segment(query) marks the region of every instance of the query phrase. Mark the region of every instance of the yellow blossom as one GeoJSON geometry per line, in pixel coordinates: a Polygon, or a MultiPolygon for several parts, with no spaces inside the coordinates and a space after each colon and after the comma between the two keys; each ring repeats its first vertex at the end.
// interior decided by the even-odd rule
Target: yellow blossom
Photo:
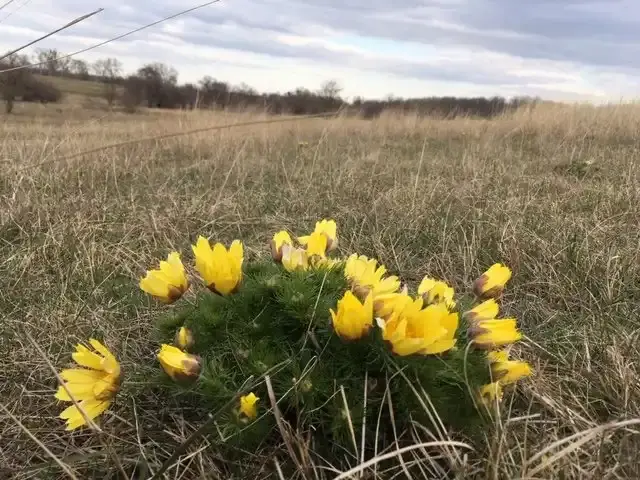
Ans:
{"type": "Polygon", "coordinates": [[[208,240],[200,235],[196,245],[192,247],[195,257],[196,268],[204,280],[208,288],[214,292],[224,296],[235,292],[239,287],[242,279],[243,247],[242,243],[238,240],[234,240],[228,250],[222,243],[216,243],[212,249],[208,240]]]}
{"type": "MultiPolygon", "coordinates": [[[[324,219],[316,223],[315,228],[313,233],[321,234],[326,237],[327,241],[326,248],[327,251],[333,251],[337,246],[337,226],[335,220],[328,220],[324,219]]],[[[301,245],[307,245],[311,237],[312,236],[303,236],[298,238],[298,240],[301,245]]]]}
{"type": "Polygon", "coordinates": [[[361,338],[368,333],[373,324],[373,298],[370,293],[362,304],[351,291],[346,291],[342,299],[338,301],[337,308],[337,313],[331,309],[332,324],[334,329],[339,336],[347,340],[356,340],[361,338]]]}
{"type": "Polygon", "coordinates": [[[377,295],[374,300],[374,312],[376,316],[385,319],[389,317],[394,311],[401,311],[407,304],[412,302],[413,300],[411,296],[409,296],[406,284],[401,292],[399,292],[377,295]]]}
{"type": "Polygon", "coordinates": [[[165,372],[175,381],[197,377],[199,375],[201,366],[200,359],[198,356],[186,353],[180,349],[172,345],[162,344],[160,351],[157,356],[158,359],[165,372]]]}
{"type": "Polygon", "coordinates": [[[309,263],[313,268],[320,269],[328,269],[326,270],[332,269],[342,264],[344,262],[340,259],[335,259],[327,257],[321,257],[316,256],[309,258],[309,263]]]}
{"type": "Polygon", "coordinates": [[[194,342],[193,334],[190,330],[183,326],[177,331],[174,342],[176,346],[183,350],[189,350],[193,346],[194,342]]]}
{"type": "Polygon", "coordinates": [[[276,262],[280,262],[282,258],[282,249],[284,245],[292,245],[293,242],[288,232],[283,230],[275,234],[271,242],[271,249],[272,257],[276,262]]]}
{"type": "Polygon", "coordinates": [[[285,269],[290,272],[301,269],[306,271],[309,267],[309,259],[307,253],[304,249],[294,247],[290,245],[284,245],[282,248],[282,257],[281,262],[285,269]]]}
{"type": "Polygon", "coordinates": [[[327,249],[327,237],[323,234],[319,232],[313,232],[308,238],[306,245],[306,249],[308,257],[316,256],[321,257],[325,257],[327,249]]]}
{"type": "Polygon", "coordinates": [[[147,271],[146,276],[140,280],[139,285],[142,290],[163,302],[169,304],[174,302],[182,296],[189,287],[189,282],[186,275],[184,267],[181,261],[179,253],[175,252],[171,252],[168,256],[166,261],[161,261],[159,269],[147,271]]]}
{"type": "Polygon", "coordinates": [[[457,340],[456,335],[459,324],[459,314],[456,312],[451,312],[441,318],[440,324],[446,331],[444,336],[433,343],[424,348],[421,353],[425,355],[444,353],[454,348],[457,340]]]}
{"type": "Polygon", "coordinates": [[[493,265],[474,282],[474,291],[477,297],[482,298],[496,298],[501,295],[507,282],[510,280],[512,273],[508,266],[498,263],[493,265]]]}
{"type": "MultiPolygon", "coordinates": [[[[89,339],[92,350],[81,344],[76,345],[76,350],[72,355],[73,360],[82,368],[65,369],[60,374],[65,386],[59,386],[55,396],[58,400],[70,402],[76,401],[88,418],[92,420],[104,412],[111,404],[119,388],[120,374],[120,366],[114,355],[101,343],[94,339],[89,339]]],[[[66,420],[66,430],[72,430],[87,424],[85,417],[75,404],[62,411],[59,418],[66,420]]]]}
{"type": "Polygon", "coordinates": [[[482,320],[474,322],[468,330],[468,337],[473,340],[475,347],[483,349],[489,349],[498,348],[515,342],[521,339],[522,335],[518,329],[516,324],[516,320],[512,318],[507,318],[503,319],[496,319],[482,320]]]}
{"type": "Polygon", "coordinates": [[[420,354],[424,355],[441,353],[452,349],[456,342],[455,335],[458,325],[458,314],[449,312],[445,304],[434,304],[423,308],[424,302],[421,297],[410,302],[401,310],[397,310],[392,313],[388,320],[378,319],[379,326],[383,329],[383,338],[390,342],[394,353],[401,356],[420,354]]]}
{"type": "Polygon", "coordinates": [[[521,379],[532,375],[533,373],[531,367],[528,363],[523,361],[509,360],[508,356],[508,352],[504,351],[499,352],[490,352],[488,355],[493,380],[499,382],[503,385],[514,383],[521,379]]]}
{"type": "Polygon", "coordinates": [[[240,412],[248,418],[252,420],[257,417],[257,403],[260,399],[252,392],[247,395],[240,398],[240,412]]]}
{"type": "Polygon", "coordinates": [[[490,363],[503,362],[507,361],[509,357],[509,354],[507,350],[502,350],[498,351],[491,351],[487,352],[487,358],[490,363]]]}
{"type": "Polygon", "coordinates": [[[450,287],[447,283],[433,279],[434,278],[424,277],[418,288],[418,294],[423,296],[425,302],[429,304],[444,303],[449,309],[453,309],[456,304],[453,299],[454,297],[454,289],[450,287]]]}
{"type": "Polygon", "coordinates": [[[503,393],[502,387],[500,382],[494,382],[485,385],[481,388],[479,393],[481,401],[487,406],[491,406],[498,402],[502,399],[503,393]]]}
{"type": "Polygon", "coordinates": [[[464,315],[465,319],[471,322],[482,320],[487,320],[494,319],[499,313],[499,306],[497,302],[493,299],[489,299],[479,304],[469,311],[465,312],[464,315]]]}
{"type": "Polygon", "coordinates": [[[384,295],[397,292],[400,287],[400,281],[396,276],[383,277],[386,272],[386,268],[382,265],[378,266],[377,261],[364,256],[354,254],[347,258],[345,266],[345,275],[351,284],[353,290],[362,300],[369,292],[373,293],[374,299],[380,295],[384,295]]]}

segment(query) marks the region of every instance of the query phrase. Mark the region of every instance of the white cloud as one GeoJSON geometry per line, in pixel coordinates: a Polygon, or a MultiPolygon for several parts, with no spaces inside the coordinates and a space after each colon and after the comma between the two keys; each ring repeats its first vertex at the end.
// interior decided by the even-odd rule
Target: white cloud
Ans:
{"type": "MultiPolygon", "coordinates": [[[[638,90],[640,74],[640,44],[631,33],[640,29],[640,7],[628,0],[595,1],[557,0],[530,0],[526,5],[508,0],[398,0],[392,3],[385,0],[226,0],[79,56],[90,61],[107,56],[117,56],[129,72],[145,63],[159,61],[170,64],[180,72],[180,81],[195,81],[207,75],[235,84],[244,82],[262,91],[284,91],[300,87],[317,88],[326,79],[337,78],[348,96],[382,97],[390,93],[396,96],[472,95],[538,95],[553,99],[604,101],[633,96],[638,90]],[[630,61],[621,61],[626,54],[630,61]],[[618,10],[626,8],[628,15],[618,10]]],[[[191,6],[177,0],[150,2],[114,0],[101,14],[38,45],[44,48],[56,48],[65,53],[76,51],[191,6]]],[[[9,50],[65,23],[92,9],[79,0],[32,0],[1,25],[0,49],[9,50]]],[[[18,5],[1,13],[11,13],[18,5]]]]}

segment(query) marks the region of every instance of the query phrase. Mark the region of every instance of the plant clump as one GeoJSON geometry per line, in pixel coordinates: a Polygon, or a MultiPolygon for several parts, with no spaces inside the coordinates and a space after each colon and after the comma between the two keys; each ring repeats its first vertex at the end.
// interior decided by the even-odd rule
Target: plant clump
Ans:
{"type": "MultiPolygon", "coordinates": [[[[215,412],[235,398],[236,402],[216,419],[215,443],[249,452],[278,434],[273,410],[276,405],[283,419],[310,438],[315,451],[338,460],[354,448],[354,432],[365,432],[362,448],[373,455],[396,443],[398,436],[415,422],[431,428],[435,412],[446,429],[472,435],[499,403],[504,388],[533,373],[528,363],[509,358],[509,346],[523,337],[514,318],[499,318],[499,299],[512,274],[508,267],[496,263],[475,281],[472,295],[458,295],[448,283],[425,275],[414,293],[375,259],[354,253],[346,257],[336,256],[338,241],[336,222],[322,219],[309,235],[298,237],[282,230],[270,240],[271,257],[245,259],[243,242],[234,239],[229,248],[200,236],[193,250],[195,266],[205,286],[159,319],[158,388],[168,388],[187,405],[215,412]]],[[[140,288],[162,302],[171,305],[187,294],[191,283],[178,253],[173,252],[140,282],[140,288]]],[[[101,349],[102,357],[95,354],[81,365],[97,369],[96,379],[113,374],[116,362],[101,349]]],[[[69,388],[60,398],[76,394],[80,402],[96,394],[96,385],[69,388]]],[[[76,417],[68,426],[75,428],[85,424],[76,417]]],[[[107,389],[111,399],[117,389],[113,381],[107,389]]]]}

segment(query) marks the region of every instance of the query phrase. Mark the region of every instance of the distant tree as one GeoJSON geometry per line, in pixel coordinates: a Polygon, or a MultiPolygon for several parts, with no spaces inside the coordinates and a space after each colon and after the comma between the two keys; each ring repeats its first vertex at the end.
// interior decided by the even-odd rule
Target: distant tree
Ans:
{"type": "Polygon", "coordinates": [[[107,58],[96,61],[92,66],[92,68],[96,76],[100,78],[104,86],[103,96],[111,108],[117,97],[117,87],[118,81],[121,77],[122,69],[122,65],[120,61],[114,58],[107,58]]]}
{"type": "Polygon", "coordinates": [[[41,64],[39,67],[39,69],[42,74],[54,76],[60,74],[62,67],[60,58],[61,56],[59,52],[55,49],[38,49],[36,52],[37,63],[41,64]]]}
{"type": "Polygon", "coordinates": [[[144,80],[136,75],[129,75],[124,82],[124,90],[121,101],[125,109],[129,113],[135,113],[138,107],[144,100],[145,90],[144,80]]]}
{"type": "Polygon", "coordinates": [[[339,98],[339,96],[342,91],[342,89],[337,81],[332,79],[324,82],[318,92],[322,96],[332,98],[339,98]]]}
{"type": "Polygon", "coordinates": [[[137,71],[139,75],[145,77],[145,76],[152,77],[159,80],[161,83],[173,85],[177,85],[178,72],[175,68],[159,62],[153,62],[155,63],[147,64],[137,71]]]}
{"type": "Polygon", "coordinates": [[[252,96],[257,96],[258,94],[257,90],[252,87],[246,83],[245,82],[241,82],[240,84],[232,89],[232,91],[242,94],[252,96]]]}
{"type": "MultiPolygon", "coordinates": [[[[36,57],[37,63],[43,63],[37,70],[46,75],[72,75],[77,78],[90,78],[90,70],[104,83],[104,96],[110,106],[115,102],[120,84],[123,88],[121,100],[128,111],[134,111],[141,103],[150,107],[167,108],[259,108],[272,113],[309,114],[333,112],[350,105],[348,110],[368,118],[373,118],[388,110],[400,113],[411,113],[449,119],[462,115],[488,118],[523,107],[531,108],[542,100],[537,98],[517,97],[508,100],[502,97],[483,97],[465,98],[449,96],[445,97],[404,98],[390,94],[383,100],[370,101],[356,95],[350,102],[341,98],[342,88],[336,79],[325,80],[318,90],[311,91],[307,87],[284,93],[262,93],[243,82],[235,87],[206,75],[197,85],[191,84],[179,85],[177,69],[162,63],[150,63],[143,66],[133,75],[122,79],[122,65],[116,58],[102,59],[89,67],[85,61],[66,59],[55,49],[38,50],[36,57]]],[[[26,91],[27,97],[43,101],[55,97],[54,92],[47,92],[45,87],[38,87],[37,92],[32,94],[33,89],[26,91]]],[[[3,79],[5,96],[10,99],[17,97],[10,91],[11,80],[3,79]]]]}
{"type": "MultiPolygon", "coordinates": [[[[5,103],[5,110],[7,114],[12,113],[16,99],[22,96],[27,79],[30,73],[26,68],[12,71],[0,73],[0,92],[5,103]]],[[[8,69],[25,65],[29,63],[27,56],[18,55],[14,54],[4,59],[0,64],[0,70],[8,69]]]]}
{"type": "Polygon", "coordinates": [[[143,88],[143,93],[148,107],[169,108],[174,107],[175,93],[177,86],[177,79],[178,73],[174,68],[161,63],[152,63],[144,66],[138,70],[137,76],[141,81],[143,88]]]}
{"type": "Polygon", "coordinates": [[[227,83],[218,81],[209,76],[205,76],[199,83],[200,97],[199,101],[201,106],[208,108],[216,106],[225,107],[229,102],[230,87],[227,83]]]}
{"type": "Polygon", "coordinates": [[[68,57],[64,57],[59,55],[56,61],[57,65],[58,75],[63,76],[69,76],[71,73],[72,58],[68,57]]]}
{"type": "Polygon", "coordinates": [[[184,85],[179,87],[178,91],[181,108],[186,109],[192,109],[197,108],[197,103],[199,100],[199,89],[194,84],[188,83],[184,85]]]}
{"type": "MultiPolygon", "coordinates": [[[[22,68],[16,70],[0,73],[0,94],[5,103],[5,110],[8,114],[12,113],[16,100],[21,99],[24,101],[29,101],[45,103],[59,101],[61,97],[61,92],[56,88],[48,83],[36,79],[29,68],[22,68]]],[[[4,59],[0,64],[0,70],[29,65],[30,63],[27,55],[16,55],[14,54],[4,59]]]]}
{"type": "Polygon", "coordinates": [[[77,77],[85,80],[89,78],[89,66],[86,61],[77,59],[73,59],[70,63],[70,72],[77,77]]]}

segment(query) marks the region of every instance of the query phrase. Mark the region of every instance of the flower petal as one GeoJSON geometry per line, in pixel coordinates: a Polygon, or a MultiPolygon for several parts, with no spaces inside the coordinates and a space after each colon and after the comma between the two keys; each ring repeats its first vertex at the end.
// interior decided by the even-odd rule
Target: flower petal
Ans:
{"type": "Polygon", "coordinates": [[[72,369],[66,369],[61,372],[60,373],[61,378],[67,382],[78,383],[84,383],[93,384],[97,381],[101,379],[105,374],[104,372],[96,370],[74,368],[72,369]]]}
{"type": "MultiPolygon", "coordinates": [[[[111,400],[82,400],[78,405],[84,412],[88,418],[92,420],[104,412],[111,404],[111,400]]],[[[67,420],[66,430],[70,431],[87,424],[86,419],[75,405],[70,406],[60,413],[59,418],[67,420]]]]}
{"type": "Polygon", "coordinates": [[[96,370],[103,370],[103,357],[94,352],[93,352],[83,345],[79,344],[76,347],[76,351],[72,355],[73,360],[80,366],[96,370]]]}

